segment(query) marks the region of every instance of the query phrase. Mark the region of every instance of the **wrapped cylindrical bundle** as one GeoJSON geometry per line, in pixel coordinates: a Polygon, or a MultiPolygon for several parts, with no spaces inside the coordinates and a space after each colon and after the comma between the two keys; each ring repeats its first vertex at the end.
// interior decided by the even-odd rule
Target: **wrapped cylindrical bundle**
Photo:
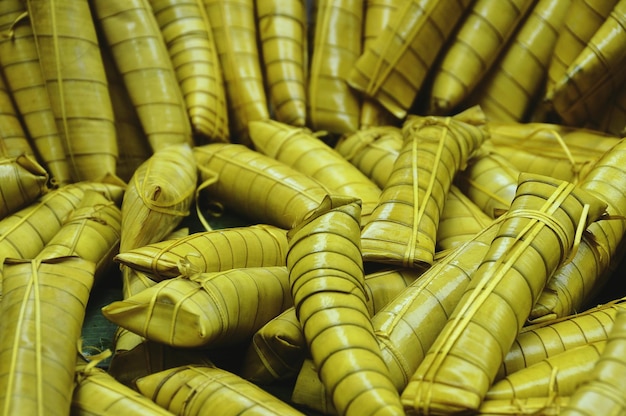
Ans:
{"type": "Polygon", "coordinates": [[[198,177],[195,160],[191,146],[183,144],[166,147],[156,152],[136,170],[124,195],[121,208],[122,212],[122,231],[120,245],[120,253],[125,251],[163,240],[188,214],[195,195],[198,177]]]}
{"type": "Polygon", "coordinates": [[[542,360],[528,367],[519,370],[492,384],[486,394],[484,400],[508,399],[513,400],[534,397],[548,397],[553,394],[563,395],[567,397],[572,395],[578,386],[586,379],[598,360],[608,341],[604,340],[578,346],[542,360]]]}
{"type": "MultiPolygon", "coordinates": [[[[362,49],[364,50],[369,47],[374,43],[380,34],[392,19],[396,10],[401,8],[403,3],[402,0],[364,0],[363,34],[362,49]]],[[[390,126],[399,123],[399,120],[392,115],[388,110],[375,100],[370,97],[363,97],[361,106],[359,130],[380,126],[390,126]]]]}
{"type": "Polygon", "coordinates": [[[362,259],[360,248],[360,207],[358,199],[344,197],[327,197],[315,210],[289,232],[289,250],[286,257],[292,296],[297,316],[302,326],[305,339],[320,377],[340,414],[355,415],[382,413],[402,414],[399,395],[390,378],[389,372],[383,360],[371,323],[371,312],[367,306],[362,259]]]}
{"type": "Polygon", "coordinates": [[[95,25],[89,2],[85,0],[54,1],[40,0],[27,0],[28,15],[35,37],[41,69],[47,86],[53,112],[62,141],[72,177],[74,181],[91,180],[99,180],[107,174],[115,174],[118,152],[112,105],[106,81],[106,76],[95,25]]]}
{"type": "Polygon", "coordinates": [[[252,267],[228,270],[223,272],[203,273],[166,280],[120,301],[115,301],[102,308],[103,315],[112,322],[150,340],[175,347],[226,346],[249,340],[260,327],[292,305],[286,267],[252,267]]]}
{"type": "Polygon", "coordinates": [[[389,126],[383,126],[361,129],[353,133],[344,135],[340,137],[334,149],[347,160],[354,165],[377,185],[382,189],[387,182],[391,173],[394,163],[403,144],[402,132],[399,127],[389,126]]]}
{"type": "Polygon", "coordinates": [[[606,340],[613,324],[617,311],[624,308],[623,298],[618,301],[603,304],[580,313],[557,319],[523,327],[512,346],[506,355],[496,378],[498,380],[521,369],[566,350],[593,342],[606,340]]]}
{"type": "Polygon", "coordinates": [[[600,120],[592,120],[588,126],[608,133],[617,137],[622,138],[626,136],[626,82],[623,82],[621,87],[615,92],[606,106],[606,111],[600,120]]]}
{"type": "Polygon", "coordinates": [[[51,106],[50,99],[39,61],[39,57],[32,26],[27,18],[27,6],[25,2],[20,0],[7,0],[0,2],[0,30],[10,35],[0,39],[0,60],[8,89],[14,101],[17,111],[21,116],[27,134],[54,182],[59,185],[65,185],[72,182],[69,164],[65,157],[63,142],[59,133],[51,106]]]}
{"type": "Polygon", "coordinates": [[[121,414],[132,416],[173,416],[173,414],[155,403],[151,400],[135,390],[119,382],[104,370],[96,366],[98,361],[87,362],[79,356],[75,371],[75,385],[73,391],[70,414],[76,416],[113,416],[121,414]]]}
{"type": "Polygon", "coordinates": [[[121,210],[115,203],[97,191],[86,191],[84,196],[77,208],[73,211],[54,236],[39,253],[35,258],[42,259],[66,256],[78,256],[95,264],[94,278],[96,283],[102,277],[102,273],[106,270],[119,247],[121,228],[121,210]]]}
{"type": "Polygon", "coordinates": [[[255,1],[249,0],[202,0],[205,7],[212,32],[222,72],[230,125],[230,141],[246,145],[250,145],[248,134],[248,123],[253,120],[261,120],[270,118],[269,108],[265,88],[257,37],[258,31],[255,10],[255,1]]]}
{"type": "Polygon", "coordinates": [[[555,84],[558,82],[588,43],[591,38],[606,19],[618,0],[578,0],[572,2],[566,15],[563,29],[560,31],[548,69],[545,94],[548,96],[552,95],[555,84]]]}
{"type": "Polygon", "coordinates": [[[528,118],[527,113],[531,110],[542,92],[550,60],[553,55],[557,39],[562,30],[564,19],[571,5],[572,0],[540,0],[532,2],[532,9],[506,47],[498,61],[484,79],[477,92],[477,101],[491,120],[510,121],[521,121],[528,118]]]}
{"type": "Polygon", "coordinates": [[[78,342],[81,332],[86,306],[93,283],[94,263],[75,257],[60,257],[47,260],[5,260],[3,267],[3,284],[5,292],[1,304],[2,319],[0,323],[0,411],[2,415],[24,414],[35,415],[69,415],[74,379],[74,374],[78,342]]]}
{"type": "MultiPolygon", "coordinates": [[[[23,155],[35,158],[34,150],[28,138],[18,115],[13,98],[7,87],[4,77],[0,77],[0,124],[3,129],[3,134],[0,140],[0,157],[14,158],[23,155]]],[[[0,30],[3,30],[3,21],[2,13],[5,11],[0,8],[0,30]]],[[[3,41],[0,41],[0,51],[3,51],[2,46],[3,41]]]]}
{"type": "Polygon", "coordinates": [[[361,215],[362,223],[366,223],[371,213],[378,202],[381,192],[380,188],[355,166],[349,162],[330,146],[323,142],[308,129],[295,127],[271,120],[250,123],[250,137],[256,149],[262,153],[288,165],[297,170],[315,179],[325,187],[329,193],[344,195],[361,199],[361,215]]]}
{"type": "Polygon", "coordinates": [[[469,96],[484,77],[509,43],[510,39],[524,20],[529,10],[533,7],[535,0],[475,0],[461,21],[459,27],[454,36],[449,42],[441,59],[433,71],[432,89],[430,93],[430,104],[429,113],[445,115],[452,111],[469,96]]]}
{"type": "Polygon", "coordinates": [[[47,192],[48,190],[47,182],[49,178],[47,171],[38,163],[34,157],[24,154],[10,158],[0,158],[0,219],[25,207],[47,192]]]}
{"type": "MultiPolygon", "coordinates": [[[[300,323],[295,313],[293,306],[268,322],[255,333],[239,373],[245,378],[258,383],[269,383],[296,375],[308,353],[307,347],[300,323]]],[[[365,287],[368,294],[368,303],[371,303],[371,308],[374,314],[421,275],[414,269],[399,269],[397,270],[385,270],[365,275],[365,287]]]]}
{"type": "Polygon", "coordinates": [[[592,414],[615,415],[623,414],[626,410],[626,404],[624,400],[624,391],[626,391],[626,310],[620,309],[617,313],[613,327],[610,332],[604,349],[588,377],[584,380],[571,396],[569,403],[563,410],[562,414],[568,416],[587,415],[592,414]]]}
{"type": "Polygon", "coordinates": [[[606,221],[599,221],[590,225],[584,234],[577,252],[570,261],[560,266],[549,281],[543,293],[535,304],[529,317],[529,321],[536,321],[569,315],[583,308],[602,287],[611,274],[611,268],[621,257],[621,244],[626,228],[626,223],[623,219],[626,215],[626,195],[623,191],[626,181],[626,144],[619,139],[595,164],[580,184],[581,188],[596,195],[608,204],[608,214],[617,218],[606,221]]]}
{"type": "Polygon", "coordinates": [[[339,1],[319,0],[314,3],[312,37],[308,77],[307,95],[308,125],[314,130],[340,134],[355,131],[359,128],[361,99],[358,92],[350,87],[346,81],[362,49],[363,9],[363,0],[343,0],[339,1]]]}
{"type": "Polygon", "coordinates": [[[175,1],[171,0],[149,0],[153,12],[162,34],[180,87],[184,98],[190,123],[197,142],[216,141],[229,142],[229,132],[227,108],[223,78],[210,23],[202,0],[175,1]]]}
{"type": "Polygon", "coordinates": [[[507,159],[509,163],[520,171],[539,174],[576,183],[582,180],[593,167],[594,163],[619,142],[619,138],[599,131],[547,123],[507,123],[489,122],[490,140],[494,151],[507,159]]]}
{"type": "Polygon", "coordinates": [[[402,7],[398,8],[376,40],[367,47],[356,61],[348,77],[348,83],[354,88],[373,98],[380,103],[396,117],[402,119],[406,116],[435,60],[453,31],[473,2],[470,0],[442,1],[434,0],[413,0],[403,2],[402,7]]]}
{"type": "Polygon", "coordinates": [[[211,199],[241,215],[258,222],[270,224],[285,229],[289,229],[302,219],[310,210],[315,209],[327,194],[326,189],[316,180],[275,159],[240,144],[226,144],[215,143],[196,147],[194,151],[203,183],[208,184],[207,191],[211,199]]]}
{"type": "Polygon", "coordinates": [[[139,391],[159,405],[180,416],[205,416],[213,415],[234,416],[243,414],[256,415],[267,415],[272,414],[284,416],[297,415],[303,415],[299,411],[257,386],[226,370],[214,367],[190,365],[179,367],[145,376],[137,380],[136,384],[139,391]]]}
{"type": "Polygon", "coordinates": [[[444,251],[452,249],[471,239],[478,233],[491,223],[494,220],[489,216],[469,198],[455,185],[451,185],[445,201],[445,204],[440,217],[436,237],[436,249],[444,251]]]}
{"type": "Polygon", "coordinates": [[[307,3],[302,0],[279,1],[275,0],[256,1],[255,11],[258,24],[258,31],[265,70],[265,78],[269,96],[269,101],[274,113],[274,119],[287,124],[297,126],[305,126],[307,117],[306,100],[306,89],[305,85],[307,68],[307,3]]]}
{"type": "Polygon", "coordinates": [[[538,175],[521,173],[516,195],[509,211],[505,214],[487,253],[445,325],[402,393],[402,399],[406,409],[416,412],[445,412],[477,409],[494,379],[506,353],[511,347],[547,281],[559,264],[567,259],[584,229],[604,213],[607,205],[591,194],[569,183],[538,175]]]}
{"type": "Polygon", "coordinates": [[[255,224],[255,225],[227,228],[194,233],[187,236],[155,243],[121,253],[115,257],[115,261],[148,274],[154,280],[159,281],[181,275],[186,276],[197,273],[222,271],[235,268],[285,266],[285,258],[288,244],[287,239],[287,230],[266,224],[255,224]]]}
{"type": "Polygon", "coordinates": [[[587,121],[597,119],[602,116],[605,110],[603,104],[609,100],[612,93],[620,87],[626,80],[626,71],[622,71],[626,63],[626,26],[624,19],[626,12],[626,0],[619,0],[610,13],[560,79],[555,82],[552,94],[546,96],[546,100],[550,102],[563,124],[578,126],[584,125],[587,121]]]}
{"type": "Polygon", "coordinates": [[[485,146],[467,161],[467,166],[460,172],[455,179],[460,190],[486,214],[491,218],[496,218],[509,208],[517,187],[519,171],[504,157],[489,150],[491,146],[485,146]]]}
{"type": "Polygon", "coordinates": [[[434,262],[435,242],[439,219],[444,206],[445,199],[456,173],[460,171],[474,151],[480,147],[488,135],[484,127],[484,116],[478,107],[473,107],[453,117],[430,117],[410,116],[403,125],[404,144],[394,164],[392,173],[367,224],[363,226],[361,237],[362,251],[364,261],[388,263],[403,267],[429,267],[434,262]]]}

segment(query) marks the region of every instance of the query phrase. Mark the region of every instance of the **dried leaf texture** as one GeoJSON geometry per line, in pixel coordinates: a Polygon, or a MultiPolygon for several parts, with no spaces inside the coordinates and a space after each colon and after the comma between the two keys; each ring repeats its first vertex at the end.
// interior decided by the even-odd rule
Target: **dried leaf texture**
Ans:
{"type": "Polygon", "coordinates": [[[510,348],[549,278],[560,263],[568,257],[580,232],[604,213],[606,205],[594,196],[567,182],[530,174],[520,174],[519,186],[515,198],[485,256],[447,322],[402,394],[403,405],[418,412],[445,412],[478,409],[499,368],[506,353],[510,348]]]}
{"type": "Polygon", "coordinates": [[[0,60],[8,89],[15,103],[16,108],[24,123],[25,130],[35,149],[42,159],[42,164],[48,169],[53,180],[59,185],[64,185],[72,182],[70,167],[66,159],[63,143],[57,127],[46,84],[39,61],[39,55],[31,23],[27,18],[27,12],[26,3],[20,0],[8,0],[0,2],[0,30],[8,36],[0,38],[0,60]]]}
{"type": "Polygon", "coordinates": [[[626,386],[626,378],[624,377],[626,366],[624,351],[626,347],[626,311],[619,309],[605,347],[590,373],[572,395],[568,404],[563,410],[562,414],[567,416],[584,415],[599,413],[607,415],[617,415],[623,413],[626,407],[623,399],[626,386]]]}
{"type": "Polygon", "coordinates": [[[162,34],[181,90],[184,98],[189,119],[193,130],[195,142],[200,143],[214,141],[229,142],[229,134],[227,106],[222,72],[213,35],[204,4],[201,0],[149,0],[151,6],[162,34]]]}
{"type": "Polygon", "coordinates": [[[371,312],[367,305],[362,260],[360,250],[360,201],[344,197],[328,197],[303,221],[290,231],[287,263],[294,306],[312,357],[321,379],[340,414],[354,415],[374,414],[378,412],[402,413],[398,392],[391,381],[388,370],[383,360],[371,323],[371,312]]]}
{"type": "Polygon", "coordinates": [[[0,158],[0,219],[4,218],[9,215],[27,206],[33,202],[48,191],[48,182],[49,176],[47,172],[36,160],[33,156],[24,154],[14,157],[0,158]]]}
{"type": "Polygon", "coordinates": [[[265,70],[265,82],[274,119],[293,126],[306,126],[306,105],[307,101],[305,85],[307,66],[307,2],[303,0],[265,0],[256,2],[256,14],[258,35],[261,42],[260,46],[265,70]]]}
{"type": "Polygon", "coordinates": [[[104,307],[101,311],[107,319],[148,339],[175,347],[223,346],[231,345],[248,340],[264,324],[292,305],[289,288],[287,271],[285,267],[250,267],[219,272],[195,274],[187,278],[180,277],[166,280],[143,290],[121,301],[116,301],[104,307]]]}
{"type": "Polygon", "coordinates": [[[308,213],[320,204],[327,192],[320,182],[271,157],[240,144],[215,144],[194,147],[194,152],[200,171],[202,182],[207,184],[206,191],[210,199],[245,217],[258,222],[270,224],[283,229],[290,229],[308,213]]]}
{"type": "Polygon", "coordinates": [[[230,372],[216,367],[196,366],[184,366],[146,376],[137,380],[137,386],[140,392],[168,410],[181,416],[199,416],[219,414],[225,416],[246,414],[255,415],[272,414],[288,416],[293,415],[302,415],[302,413],[255,385],[230,372]]]}
{"type": "Polygon", "coordinates": [[[96,362],[87,362],[80,358],[76,366],[75,375],[75,386],[73,391],[70,415],[81,416],[112,416],[122,414],[130,416],[172,416],[173,414],[156,404],[148,398],[118,381],[103,369],[95,366],[96,362]]]}
{"type": "Polygon", "coordinates": [[[146,273],[154,280],[158,281],[179,276],[189,276],[197,273],[223,271],[235,268],[285,266],[285,260],[288,244],[286,235],[287,231],[277,227],[265,224],[257,224],[249,226],[244,226],[193,233],[187,236],[151,244],[119,254],[115,257],[116,261],[132,268],[146,273]]]}
{"type": "Polygon", "coordinates": [[[351,70],[362,52],[363,0],[345,0],[337,1],[321,0],[314,3],[313,37],[308,78],[307,103],[309,118],[309,125],[313,130],[340,133],[354,132],[359,128],[361,100],[359,94],[347,84],[347,80],[351,70]]]}
{"type": "Polygon", "coordinates": [[[118,152],[112,105],[94,22],[88,1],[84,0],[27,0],[28,14],[35,38],[39,59],[51,102],[51,106],[63,144],[73,181],[98,180],[106,174],[115,174],[118,152]]]}
{"type": "Polygon", "coordinates": [[[381,192],[380,188],[356,167],[350,163],[331,147],[322,141],[306,128],[298,128],[271,120],[250,123],[250,137],[257,150],[313,178],[325,186],[329,193],[359,198],[362,204],[361,219],[365,223],[378,202],[381,192]]]}
{"type": "Polygon", "coordinates": [[[412,267],[423,268],[432,265],[434,258],[436,233],[440,216],[443,209],[446,197],[455,175],[465,164],[473,152],[480,147],[489,134],[483,129],[484,120],[480,108],[473,108],[452,118],[432,116],[426,117],[412,116],[404,123],[403,130],[404,141],[403,146],[394,164],[392,173],[367,224],[363,227],[361,241],[364,260],[392,264],[403,267],[412,267]]]}
{"type": "Polygon", "coordinates": [[[185,143],[164,148],[160,151],[156,152],[136,170],[124,195],[121,208],[122,212],[122,230],[120,248],[120,253],[148,244],[160,241],[164,238],[178,226],[182,219],[189,215],[189,210],[193,201],[198,179],[197,169],[192,148],[185,143]]]}
{"type": "Polygon", "coordinates": [[[85,309],[93,282],[94,264],[76,257],[63,257],[44,261],[36,260],[13,261],[5,260],[3,268],[3,280],[5,292],[1,305],[3,319],[0,323],[0,400],[2,414],[59,415],[69,414],[74,378],[74,373],[78,342],[85,313],[85,309]]]}
{"type": "Polygon", "coordinates": [[[94,19],[102,32],[104,38],[103,47],[110,49],[116,66],[121,75],[153,152],[156,152],[170,145],[193,144],[191,128],[184,101],[164,40],[155,17],[147,0],[97,0],[91,2],[94,19]]]}
{"type": "Polygon", "coordinates": [[[348,83],[354,88],[373,98],[380,103],[396,117],[402,119],[406,116],[435,60],[455,28],[472,4],[471,0],[440,1],[436,0],[411,0],[403,3],[402,7],[398,8],[377,39],[366,48],[356,61],[348,77],[348,83]]]}

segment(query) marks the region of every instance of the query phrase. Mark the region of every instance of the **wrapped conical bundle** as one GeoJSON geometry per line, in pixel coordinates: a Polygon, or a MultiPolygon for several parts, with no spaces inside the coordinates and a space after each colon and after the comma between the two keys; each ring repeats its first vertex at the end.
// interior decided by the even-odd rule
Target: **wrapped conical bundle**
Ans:
{"type": "Polygon", "coordinates": [[[549,101],[563,124],[578,126],[584,125],[587,121],[597,119],[603,115],[605,102],[610,99],[611,94],[621,86],[626,80],[626,72],[622,70],[626,64],[626,26],[623,19],[626,14],[626,0],[619,0],[612,9],[610,13],[560,79],[555,82],[552,94],[545,97],[549,101]]]}
{"type": "Polygon", "coordinates": [[[535,416],[539,414],[546,416],[557,416],[562,415],[563,410],[569,401],[569,397],[551,395],[547,397],[534,397],[526,399],[521,399],[511,400],[507,399],[501,400],[486,400],[482,402],[478,412],[481,415],[495,415],[500,416],[509,415],[520,416],[524,415],[535,416]]]}
{"type": "Polygon", "coordinates": [[[160,29],[185,101],[187,111],[194,135],[194,142],[220,141],[225,142],[229,141],[229,132],[227,106],[222,72],[209,20],[202,0],[177,1],[173,0],[148,0],[160,29]]]}
{"type": "Polygon", "coordinates": [[[258,31],[255,12],[256,2],[252,0],[202,0],[207,14],[222,71],[230,124],[230,142],[250,145],[248,134],[248,123],[253,120],[270,119],[269,108],[264,82],[264,74],[261,68],[261,56],[258,43],[258,31]]]}
{"type": "Polygon", "coordinates": [[[622,309],[618,312],[604,349],[589,375],[572,394],[567,406],[563,410],[562,414],[568,416],[591,414],[616,415],[623,414],[626,410],[626,404],[624,400],[624,392],[626,388],[626,363],[625,359],[626,339],[626,311],[622,309]]]}
{"type": "Polygon", "coordinates": [[[132,296],[120,301],[113,302],[102,308],[102,313],[107,319],[148,339],[175,347],[221,346],[234,344],[248,340],[264,324],[293,304],[289,293],[288,274],[285,267],[250,267],[219,272],[194,274],[190,276],[165,280],[132,296]]]}
{"type": "Polygon", "coordinates": [[[271,157],[240,144],[228,144],[215,143],[195,147],[194,152],[206,192],[213,201],[249,219],[262,223],[266,223],[285,229],[289,229],[302,219],[309,211],[316,208],[327,194],[326,189],[318,181],[271,157]]]}
{"type": "Polygon", "coordinates": [[[544,86],[549,63],[553,55],[557,38],[562,31],[565,16],[573,2],[569,0],[533,0],[529,14],[519,25],[508,45],[501,51],[501,55],[490,72],[485,75],[476,92],[477,98],[469,100],[480,104],[490,120],[509,121],[519,121],[531,119],[528,113],[541,108],[537,103],[544,86]]]}
{"type": "Polygon", "coordinates": [[[364,260],[392,264],[403,267],[427,268],[434,262],[435,243],[438,224],[446,197],[455,175],[463,167],[474,151],[480,147],[489,134],[484,128],[485,118],[479,108],[473,107],[453,117],[430,117],[410,116],[403,125],[404,144],[394,164],[392,173],[367,224],[363,226],[361,241],[364,260]]]}
{"type": "Polygon", "coordinates": [[[68,415],[71,403],[77,348],[85,313],[85,309],[93,283],[94,263],[75,257],[61,257],[47,260],[5,260],[3,267],[3,281],[5,293],[1,303],[0,340],[0,415],[22,414],[37,415],[68,415]]]}
{"type": "Polygon", "coordinates": [[[273,120],[252,122],[249,126],[250,136],[255,148],[262,153],[282,162],[303,173],[315,179],[328,189],[329,193],[344,195],[361,199],[362,203],[361,216],[362,222],[366,223],[380,196],[381,189],[356,167],[345,159],[336,151],[313,134],[311,130],[290,126],[273,120]]]}
{"type": "MultiPolygon", "coordinates": [[[[364,4],[363,29],[363,50],[369,48],[376,40],[381,33],[392,19],[396,10],[401,8],[403,4],[403,0],[366,0],[364,4]]],[[[375,100],[370,97],[363,97],[361,105],[359,130],[368,129],[372,127],[383,126],[389,126],[398,124],[399,120],[391,114],[388,110],[375,100]]]]}
{"type": "Polygon", "coordinates": [[[616,301],[601,305],[576,314],[532,325],[527,325],[523,327],[512,346],[506,355],[496,378],[498,380],[521,369],[561,352],[583,345],[598,341],[606,341],[615,319],[617,312],[625,307],[623,298],[616,301]]]}
{"type": "Polygon", "coordinates": [[[572,1],[565,17],[564,27],[558,34],[558,38],[549,65],[547,74],[545,95],[551,96],[555,85],[567,71],[571,64],[585,47],[590,39],[606,19],[618,0],[585,0],[583,1],[572,1]]]}
{"type": "MultiPolygon", "coordinates": [[[[295,309],[291,307],[265,324],[254,335],[245,356],[243,364],[238,373],[243,377],[257,383],[269,383],[296,375],[303,361],[308,355],[307,347],[302,328],[295,313],[295,309]]],[[[374,314],[378,311],[410,284],[420,277],[420,273],[414,269],[395,269],[375,272],[365,275],[365,287],[368,294],[368,302],[374,314]]]]}
{"type": "MultiPolygon", "coordinates": [[[[28,206],[0,220],[0,262],[9,257],[16,258],[34,258],[54,236],[60,229],[64,221],[71,212],[78,207],[86,191],[93,190],[104,193],[107,197],[119,204],[122,199],[124,188],[118,183],[78,182],[50,191],[28,206]]],[[[2,291],[0,277],[0,296],[2,291]]]]}
{"type": "Polygon", "coordinates": [[[40,64],[51,101],[51,106],[63,144],[73,181],[96,180],[107,174],[115,174],[118,152],[112,105],[106,81],[106,77],[94,21],[89,2],[85,0],[56,0],[52,2],[44,0],[27,0],[28,16],[35,36],[40,64]]]}
{"type": "Polygon", "coordinates": [[[402,413],[398,392],[391,381],[388,369],[383,360],[371,322],[371,311],[367,306],[362,259],[360,248],[360,202],[352,198],[329,196],[300,223],[290,230],[287,264],[293,301],[307,344],[320,376],[337,410],[342,414],[402,413]]]}
{"type": "MultiPolygon", "coordinates": [[[[12,158],[24,155],[35,158],[35,152],[26,134],[14,103],[13,98],[7,86],[3,75],[0,79],[0,109],[1,113],[0,120],[0,124],[3,128],[3,134],[0,140],[0,156],[5,157],[12,158]]],[[[0,8],[0,30],[3,30],[2,14],[4,11],[0,8]]],[[[2,41],[0,41],[0,50],[2,50],[2,41]]]]}
{"type": "Polygon", "coordinates": [[[64,185],[72,182],[69,164],[66,158],[63,143],[57,127],[46,84],[39,61],[39,56],[32,26],[27,16],[27,7],[26,2],[19,0],[5,0],[0,3],[0,30],[10,36],[0,38],[0,61],[8,88],[23,122],[27,134],[41,158],[43,165],[49,170],[52,180],[59,185],[64,185]]]}
{"type": "Polygon", "coordinates": [[[160,241],[178,226],[183,219],[189,215],[189,210],[194,198],[198,177],[197,170],[192,148],[186,144],[168,146],[155,153],[136,170],[130,181],[122,202],[122,230],[120,246],[120,253],[148,244],[160,241]]]}
{"type": "Polygon", "coordinates": [[[379,102],[397,118],[402,119],[406,116],[435,60],[453,31],[473,2],[469,0],[452,1],[422,0],[405,1],[397,10],[375,41],[371,42],[356,61],[348,77],[348,84],[379,102]]]}
{"type": "Polygon", "coordinates": [[[186,276],[197,273],[222,271],[237,268],[252,267],[285,266],[285,258],[288,244],[286,230],[267,224],[254,224],[256,225],[234,227],[194,233],[184,237],[162,241],[120,253],[115,257],[116,261],[134,269],[146,273],[153,279],[158,281],[182,275],[186,276]]]}
{"type": "Polygon", "coordinates": [[[467,162],[467,166],[456,176],[456,182],[460,190],[486,214],[493,219],[509,209],[517,187],[517,181],[520,171],[511,165],[508,159],[495,152],[490,151],[490,146],[484,146],[467,162]]]}
{"type": "Polygon", "coordinates": [[[494,379],[503,360],[529,315],[534,303],[559,264],[567,260],[582,231],[604,214],[607,205],[596,197],[570,183],[542,176],[521,173],[515,199],[501,223],[488,251],[447,322],[402,393],[402,400],[406,408],[416,412],[433,412],[468,411],[477,409],[494,379]]]}
{"type": "Polygon", "coordinates": [[[494,152],[506,158],[513,167],[520,171],[539,174],[576,183],[583,180],[587,173],[592,169],[595,162],[599,159],[609,150],[617,144],[620,138],[595,130],[571,127],[548,123],[523,123],[489,122],[490,140],[494,152]]]}
{"type": "Polygon", "coordinates": [[[533,397],[548,397],[553,394],[571,396],[579,385],[588,378],[591,371],[597,362],[605,347],[607,340],[602,340],[576,347],[562,352],[519,370],[492,384],[486,394],[484,400],[505,399],[521,399],[533,397]]]}
{"type": "Polygon", "coordinates": [[[179,367],[149,375],[138,379],[136,383],[139,391],[159,405],[180,416],[190,416],[213,415],[232,416],[244,414],[251,415],[268,415],[272,414],[284,416],[303,414],[259,387],[224,369],[205,366],[192,365],[179,367]]]}
{"type": "Polygon", "coordinates": [[[121,228],[121,210],[114,202],[98,192],[87,190],[78,206],[69,216],[55,235],[37,255],[36,259],[42,259],[66,256],[78,256],[95,264],[95,271],[94,278],[96,283],[110,264],[119,247],[121,228]]]}
{"type": "Polygon", "coordinates": [[[454,109],[467,98],[484,78],[504,50],[508,47],[510,39],[524,20],[528,12],[534,4],[536,0],[475,0],[467,13],[462,19],[454,36],[447,45],[441,59],[433,71],[432,89],[430,93],[430,104],[429,113],[445,115],[454,109]]]}
{"type": "Polygon", "coordinates": [[[334,149],[346,159],[355,166],[382,189],[388,180],[395,161],[402,146],[403,141],[401,128],[392,126],[381,126],[362,129],[352,133],[341,136],[335,146],[334,149]]]}
{"type": "Polygon", "coordinates": [[[307,98],[308,124],[314,130],[335,133],[344,133],[356,131],[359,127],[361,102],[359,93],[350,87],[346,81],[362,50],[363,0],[344,0],[338,1],[320,0],[313,3],[312,36],[308,80],[307,98]]]}
{"type": "Polygon", "coordinates": [[[444,207],[441,214],[437,230],[436,239],[436,249],[445,252],[458,246],[471,239],[478,233],[494,221],[490,216],[489,216],[469,198],[456,186],[452,184],[446,198],[444,207]]]}
{"type": "Polygon", "coordinates": [[[25,207],[47,192],[49,188],[47,184],[49,176],[46,170],[38,163],[34,157],[25,154],[23,155],[10,158],[0,158],[0,219],[25,207]]]}
{"type": "Polygon", "coordinates": [[[304,126],[307,120],[306,107],[306,89],[305,84],[307,69],[307,8],[308,3],[302,0],[278,1],[272,1],[256,2],[256,17],[259,29],[260,47],[265,68],[265,80],[270,102],[275,119],[286,124],[297,126],[304,126]]]}
{"type": "Polygon", "coordinates": [[[154,153],[171,145],[193,144],[191,126],[186,110],[184,100],[161,32],[147,0],[96,0],[91,2],[94,18],[103,35],[103,48],[110,48],[114,62],[123,80],[130,97],[135,107],[142,126],[154,153]]]}
{"type": "Polygon", "coordinates": [[[155,403],[151,400],[135,390],[119,382],[104,370],[96,366],[96,361],[87,361],[79,355],[75,371],[75,385],[73,391],[70,415],[75,416],[114,416],[122,414],[129,416],[173,416],[173,414],[155,403]]]}
{"type": "Polygon", "coordinates": [[[529,320],[536,321],[569,315],[583,308],[603,286],[611,274],[612,268],[621,257],[623,246],[621,242],[626,231],[626,222],[620,218],[626,217],[626,196],[623,191],[626,181],[626,143],[619,139],[593,166],[580,184],[581,188],[596,195],[608,204],[608,214],[617,218],[607,221],[599,221],[590,225],[584,234],[577,252],[571,261],[560,266],[549,281],[543,293],[533,307],[529,320]]]}
{"type": "Polygon", "coordinates": [[[606,109],[604,114],[600,120],[592,120],[588,127],[603,131],[615,136],[621,138],[626,136],[626,82],[623,82],[621,87],[616,91],[613,94],[610,100],[606,105],[606,109]]]}

